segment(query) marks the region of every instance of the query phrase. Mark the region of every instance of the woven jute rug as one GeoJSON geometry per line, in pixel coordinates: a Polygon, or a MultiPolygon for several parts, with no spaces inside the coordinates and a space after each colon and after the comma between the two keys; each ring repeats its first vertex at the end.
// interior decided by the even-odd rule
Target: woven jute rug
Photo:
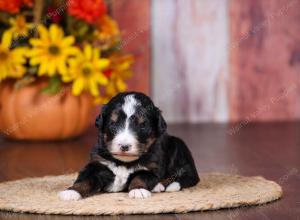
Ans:
{"type": "Polygon", "coordinates": [[[206,210],[263,204],[278,199],[282,196],[282,190],[280,186],[273,181],[269,181],[261,177],[248,177],[217,173],[207,173],[201,175],[201,181],[197,186],[177,192],[152,193],[152,197],[145,199],[130,199],[127,193],[107,193],[101,194],[77,201],[60,201],[56,193],[71,185],[76,177],[76,174],[57,176],[48,176],[40,178],[31,178],[3,183],[0,184],[0,210],[19,212],[37,213],[46,214],[79,215],[106,215],[129,214],[179,213],[184,213],[192,211],[206,210]]]}

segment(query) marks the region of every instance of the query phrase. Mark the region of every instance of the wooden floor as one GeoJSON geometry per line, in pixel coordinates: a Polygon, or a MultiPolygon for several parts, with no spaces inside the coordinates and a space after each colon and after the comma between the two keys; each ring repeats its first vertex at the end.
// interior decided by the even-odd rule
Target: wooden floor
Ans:
{"type": "MultiPolygon", "coordinates": [[[[199,212],[184,214],[144,215],[104,217],[83,217],[18,214],[0,212],[0,219],[45,220],[54,220],[101,219],[180,219],[186,220],[193,219],[228,219],[232,220],[245,219],[300,219],[300,123],[274,123],[270,124],[252,124],[237,126],[235,132],[232,133],[233,125],[202,124],[198,125],[177,125],[169,126],[169,133],[177,135],[186,140],[194,156],[199,172],[217,171],[245,175],[261,175],[269,179],[277,181],[283,188],[284,194],[281,200],[273,203],[257,207],[248,207],[215,211],[199,212]]],[[[91,129],[88,134],[78,139],[65,142],[47,143],[23,143],[7,141],[0,138],[0,182],[17,179],[25,177],[62,174],[76,171],[88,161],[89,151],[96,139],[95,129],[91,129]]]]}

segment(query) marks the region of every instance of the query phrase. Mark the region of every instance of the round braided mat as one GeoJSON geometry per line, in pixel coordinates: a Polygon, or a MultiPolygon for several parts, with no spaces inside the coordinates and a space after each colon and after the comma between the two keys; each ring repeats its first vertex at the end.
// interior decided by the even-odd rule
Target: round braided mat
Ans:
{"type": "Polygon", "coordinates": [[[129,214],[177,213],[183,213],[192,211],[209,210],[250,205],[256,205],[266,203],[280,198],[282,194],[282,190],[280,186],[273,181],[269,181],[261,177],[246,177],[235,175],[216,173],[207,173],[201,175],[201,181],[197,186],[176,192],[152,193],[152,197],[148,199],[130,199],[127,193],[105,193],[94,196],[78,201],[60,201],[57,196],[58,192],[71,185],[76,177],[76,174],[57,176],[48,176],[41,178],[31,178],[3,183],[0,184],[0,210],[35,213],[48,214],[77,215],[106,215],[129,214]]]}

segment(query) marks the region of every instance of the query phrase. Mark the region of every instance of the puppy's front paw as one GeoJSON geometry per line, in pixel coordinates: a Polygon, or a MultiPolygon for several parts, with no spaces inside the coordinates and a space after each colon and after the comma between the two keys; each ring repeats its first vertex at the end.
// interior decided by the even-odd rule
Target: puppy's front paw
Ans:
{"type": "Polygon", "coordinates": [[[165,186],[164,188],[163,184],[159,183],[152,189],[152,192],[161,192],[165,191],[165,186]]]}
{"type": "Polygon", "coordinates": [[[171,183],[171,184],[167,186],[166,191],[167,192],[173,192],[180,191],[181,187],[179,183],[178,182],[175,182],[171,183]]]}
{"type": "Polygon", "coordinates": [[[145,189],[141,188],[139,189],[132,189],[129,193],[129,197],[132,198],[136,198],[143,199],[151,197],[151,192],[145,189]]]}
{"type": "Polygon", "coordinates": [[[82,198],[80,194],[77,191],[73,190],[65,190],[60,192],[59,191],[58,196],[59,198],[64,201],[73,201],[80,200],[82,198]]]}

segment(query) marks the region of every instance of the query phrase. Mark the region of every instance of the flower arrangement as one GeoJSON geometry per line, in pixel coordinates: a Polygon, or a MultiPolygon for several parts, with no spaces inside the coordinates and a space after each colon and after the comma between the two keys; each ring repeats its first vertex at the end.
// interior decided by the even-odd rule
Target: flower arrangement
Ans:
{"type": "Polygon", "coordinates": [[[41,92],[49,94],[56,94],[63,85],[71,85],[73,96],[78,96],[85,91],[90,93],[98,104],[104,103],[117,93],[126,90],[126,80],[132,76],[131,67],[133,60],[132,56],[123,52],[120,48],[120,32],[117,23],[109,16],[107,2],[103,0],[44,0],[0,0],[0,83],[6,79],[15,79],[15,87],[19,88],[42,78],[47,78],[48,83],[41,92]]]}

